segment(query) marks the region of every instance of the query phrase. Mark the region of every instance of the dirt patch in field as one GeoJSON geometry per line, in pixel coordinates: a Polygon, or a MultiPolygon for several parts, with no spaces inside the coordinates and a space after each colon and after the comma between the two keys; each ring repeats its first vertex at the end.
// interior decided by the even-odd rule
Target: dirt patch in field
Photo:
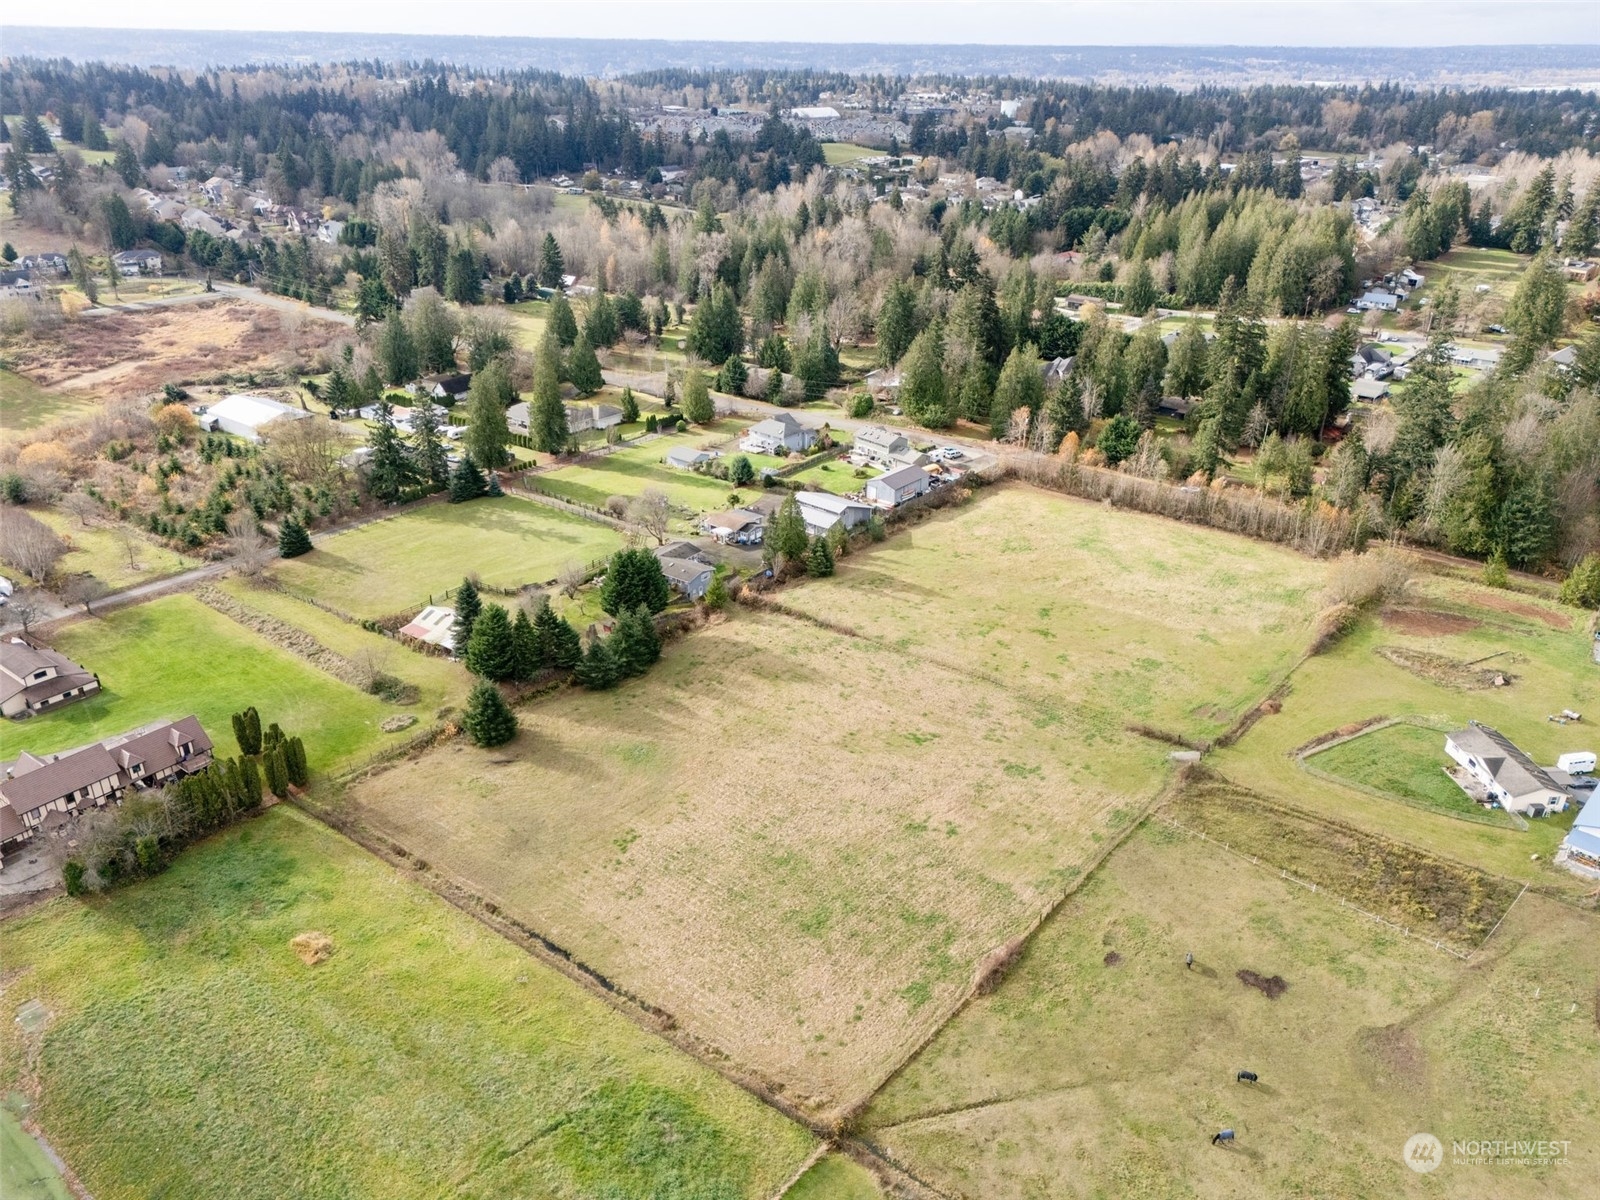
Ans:
{"type": "Polygon", "coordinates": [[[307,931],[295,936],[289,944],[302,962],[309,966],[313,966],[325,961],[333,954],[334,942],[325,934],[318,931],[307,931]]]}
{"type": "Polygon", "coordinates": [[[1288,990],[1289,984],[1280,976],[1265,977],[1254,971],[1247,969],[1241,969],[1235,974],[1243,985],[1260,990],[1269,1000],[1275,1000],[1288,990]]]}
{"type": "Polygon", "coordinates": [[[1387,609],[1381,614],[1384,624],[1401,632],[1421,636],[1448,636],[1468,632],[1479,627],[1483,623],[1467,616],[1434,610],[1416,609],[1387,609]]]}
{"type": "Polygon", "coordinates": [[[266,365],[277,356],[300,354],[327,345],[346,330],[336,324],[230,299],[210,301],[80,320],[7,348],[16,371],[49,390],[108,391],[126,395],[154,391],[167,382],[191,381],[266,365]]]}
{"type": "Polygon", "coordinates": [[[1114,967],[1122,962],[1122,956],[1117,951],[1110,951],[1103,957],[1103,964],[1107,967],[1114,967]]]}
{"type": "Polygon", "coordinates": [[[1569,617],[1534,604],[1521,601],[1500,593],[1474,593],[1472,603],[1478,606],[1538,621],[1553,629],[1566,631],[1571,629],[1573,623],[1569,617]]]}
{"type": "Polygon", "coordinates": [[[1430,652],[1399,646],[1379,646],[1374,651],[1382,658],[1421,678],[1449,687],[1471,690],[1477,690],[1508,686],[1517,678],[1505,668],[1521,660],[1519,656],[1507,654],[1499,655],[1484,665],[1473,665],[1430,652]]]}
{"type": "Polygon", "coordinates": [[[1397,1024],[1363,1029],[1355,1039],[1355,1057],[1364,1074],[1376,1085],[1395,1087],[1414,1093],[1422,1090],[1427,1078],[1427,1061],[1426,1052],[1415,1032],[1407,1026],[1397,1024]]]}

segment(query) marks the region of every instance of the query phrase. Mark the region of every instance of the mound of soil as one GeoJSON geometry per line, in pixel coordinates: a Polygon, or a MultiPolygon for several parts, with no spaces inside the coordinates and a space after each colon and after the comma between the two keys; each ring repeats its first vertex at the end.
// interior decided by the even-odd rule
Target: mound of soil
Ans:
{"type": "Polygon", "coordinates": [[[1479,627],[1483,622],[1463,615],[1423,609],[1387,609],[1381,614],[1384,624],[1401,632],[1419,636],[1446,636],[1468,632],[1479,627]]]}
{"type": "MultiPolygon", "coordinates": [[[[1508,686],[1517,678],[1499,666],[1471,666],[1445,656],[1411,648],[1395,646],[1375,647],[1375,653],[1392,663],[1420,677],[1445,686],[1471,690],[1508,686]]],[[[1492,663],[1507,664],[1517,660],[1514,656],[1500,655],[1492,663]]]]}
{"type": "Polygon", "coordinates": [[[1253,971],[1241,968],[1236,974],[1238,979],[1246,986],[1258,989],[1269,999],[1276,999],[1288,989],[1288,983],[1280,976],[1264,977],[1253,971]]]}
{"type": "Polygon", "coordinates": [[[290,941],[290,946],[301,960],[308,966],[314,966],[326,960],[333,953],[334,943],[327,935],[317,931],[308,931],[297,935],[290,941]]]}
{"type": "Polygon", "coordinates": [[[417,718],[411,714],[400,714],[383,719],[379,728],[385,732],[400,732],[416,724],[417,718]]]}

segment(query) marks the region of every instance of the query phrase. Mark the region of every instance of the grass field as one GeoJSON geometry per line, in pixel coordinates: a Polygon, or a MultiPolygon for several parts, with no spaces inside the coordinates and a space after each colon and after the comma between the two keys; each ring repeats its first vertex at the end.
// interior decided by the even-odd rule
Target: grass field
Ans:
{"type": "Polygon", "coordinates": [[[485,753],[458,741],[352,786],[346,801],[357,814],[677,1018],[687,1030],[783,1086],[789,1099],[823,1109],[859,1096],[925,1032],[965,987],[977,959],[1024,927],[1159,788],[1168,748],[1014,697],[1005,688],[871,642],[840,637],[793,618],[743,611],[673,646],[647,677],[612,692],[567,694],[523,709],[523,731],[512,747],[485,753]]]}
{"type": "MultiPolygon", "coordinates": [[[[1379,716],[1419,718],[1429,724],[1459,728],[1472,718],[1498,728],[1540,762],[1552,762],[1563,751],[1592,748],[1598,738],[1589,723],[1563,728],[1544,719],[1565,707],[1587,714],[1600,710],[1600,673],[1590,660],[1589,635],[1579,629],[1578,614],[1547,601],[1426,575],[1405,607],[1364,622],[1330,652],[1307,661],[1296,673],[1280,712],[1261,720],[1236,744],[1207,760],[1227,777],[1264,794],[1514,878],[1569,891],[1579,886],[1576,878],[1548,864],[1572,816],[1534,820],[1527,831],[1468,822],[1331,784],[1296,767],[1292,752],[1321,735],[1379,716]],[[1378,653],[1388,647],[1419,651],[1459,664],[1492,656],[1480,666],[1505,671],[1511,686],[1468,690],[1402,667],[1378,653]]],[[[1326,770],[1326,754],[1310,760],[1326,770]]]]}
{"type": "MultiPolygon", "coordinates": [[[[191,1196],[340,1198],[416,1196],[671,1197],[675,1200],[766,1200],[812,1148],[811,1136],[462,914],[300,813],[282,807],[191,850],[164,876],[92,902],[60,899],[0,927],[10,998],[39,1000],[52,1014],[42,1036],[34,1117],[98,1200],[191,1196]],[[310,968],[291,951],[290,939],[312,929],[333,939],[332,957],[310,968]]],[[[0,1025],[1,1075],[8,1090],[23,1084],[24,1034],[8,1019],[0,1025]]]]}
{"type": "Polygon", "coordinates": [[[850,143],[824,142],[822,146],[826,164],[831,165],[840,165],[884,153],[874,148],[850,143]]]}
{"type": "Polygon", "coordinates": [[[782,1200],[882,1200],[884,1194],[871,1172],[844,1156],[835,1153],[822,1158],[813,1166],[783,1195],[782,1200]]]}
{"type": "Polygon", "coordinates": [[[72,1194],[38,1143],[27,1134],[9,1108],[0,1104],[0,1196],[7,1200],[72,1200],[72,1194]]]}
{"type": "MultiPolygon", "coordinates": [[[[728,508],[728,495],[737,489],[724,480],[668,466],[663,460],[669,451],[678,447],[719,449],[728,458],[738,453],[735,439],[749,422],[722,419],[709,428],[692,427],[687,433],[655,438],[636,446],[626,447],[588,462],[559,468],[533,477],[529,482],[532,488],[584,505],[603,507],[611,496],[635,497],[651,487],[666,494],[675,509],[675,526],[682,529],[697,528],[699,517],[728,508]]],[[[750,456],[758,472],[766,457],[750,456]]]]}
{"type": "Polygon", "coordinates": [[[553,580],[566,561],[585,563],[608,556],[623,543],[620,534],[606,525],[514,497],[481,499],[465,504],[430,503],[321,541],[311,553],[279,564],[274,575],[290,591],[303,592],[354,616],[376,618],[417,609],[456,587],[467,574],[476,573],[484,583],[502,588],[553,580]]]}
{"type": "Polygon", "coordinates": [[[880,1096],[866,1115],[867,1136],[922,1179],[960,1196],[1281,1198],[1286,1197],[1587,1197],[1600,1166],[1600,1147],[1588,1133],[1600,1118],[1594,1003],[1600,948],[1595,917],[1530,894],[1517,903],[1482,957],[1471,965],[1364,919],[1183,833],[1153,822],[1122,846],[1046,926],[996,993],[976,1001],[880,1096]],[[1457,1165],[1450,1160],[1452,1138],[1571,1138],[1569,1162],[1547,1167],[1457,1165]],[[1445,1142],[1446,1162],[1434,1176],[1417,1175],[1402,1164],[1402,1146],[1417,1131],[1431,1131],[1445,1142]],[[1289,988],[1274,1001],[1238,981],[1240,969],[1285,979],[1289,988]],[[1234,1148],[1214,1149],[1208,1139],[1222,1127],[1238,1130],[1234,1148]],[[1258,1087],[1235,1083],[1239,1068],[1259,1073],[1258,1087]]]}
{"type": "Polygon", "coordinates": [[[841,495],[861,491],[869,478],[880,472],[867,471],[865,477],[857,477],[855,467],[841,459],[834,459],[800,471],[790,478],[810,489],[830,492],[841,495]]]}
{"type": "Polygon", "coordinates": [[[1192,737],[1213,737],[1256,702],[1304,651],[1325,567],[1291,552],[1250,540],[1106,508],[1019,486],[985,490],[980,501],[936,516],[847,561],[836,580],[793,588],[785,602],[852,627],[896,649],[1000,680],[1042,708],[1068,706],[1097,714],[1109,724],[1145,722],[1192,737]]]}
{"type": "Polygon", "coordinates": [[[229,720],[231,714],[253,703],[266,721],[275,721],[303,737],[312,769],[326,769],[347,762],[386,736],[377,729],[379,720],[404,710],[359,692],[272,645],[188,596],[174,596],[119,610],[104,617],[75,623],[52,638],[52,645],[100,676],[101,692],[25,722],[0,724],[0,760],[9,760],[23,749],[45,753],[73,747],[160,719],[195,714],[223,753],[235,753],[229,720]]]}
{"type": "Polygon", "coordinates": [[[91,395],[79,392],[59,393],[45,389],[29,379],[10,370],[0,369],[0,430],[8,434],[24,433],[44,427],[58,421],[82,415],[98,407],[98,401],[91,395]]]}
{"type": "Polygon", "coordinates": [[[190,558],[136,532],[132,566],[125,544],[118,535],[116,526],[97,519],[87,527],[69,514],[46,508],[35,508],[28,510],[69,543],[69,552],[58,562],[56,570],[63,573],[89,572],[115,591],[170,576],[200,565],[200,560],[190,558]]]}
{"type": "Polygon", "coordinates": [[[1436,730],[1400,722],[1363,734],[1310,757],[1307,761],[1316,768],[1359,785],[1399,796],[1412,803],[1443,814],[1481,818],[1484,812],[1444,772],[1450,761],[1443,749],[1444,734],[1436,730]]]}

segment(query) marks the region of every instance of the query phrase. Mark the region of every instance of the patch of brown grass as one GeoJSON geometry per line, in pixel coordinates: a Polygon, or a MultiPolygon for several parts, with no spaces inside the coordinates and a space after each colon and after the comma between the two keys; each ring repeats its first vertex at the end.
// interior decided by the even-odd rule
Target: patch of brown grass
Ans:
{"type": "Polygon", "coordinates": [[[333,954],[334,946],[332,939],[325,934],[317,931],[307,931],[297,935],[289,941],[291,947],[302,962],[309,966],[315,966],[327,960],[333,954]]]}
{"type": "Polygon", "coordinates": [[[1397,608],[1385,610],[1382,614],[1383,623],[1387,626],[1411,635],[1428,637],[1456,635],[1474,630],[1483,623],[1479,620],[1459,614],[1426,609],[1397,608]]]}
{"type": "Polygon", "coordinates": [[[1265,977],[1252,970],[1240,969],[1235,975],[1245,986],[1254,988],[1260,991],[1270,1000],[1276,1000],[1288,990],[1289,984],[1280,976],[1265,977]]]}

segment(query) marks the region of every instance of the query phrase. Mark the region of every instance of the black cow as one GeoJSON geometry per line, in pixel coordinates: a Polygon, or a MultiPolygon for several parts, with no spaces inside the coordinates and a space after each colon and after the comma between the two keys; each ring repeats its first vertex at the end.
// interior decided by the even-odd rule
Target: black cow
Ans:
{"type": "Polygon", "coordinates": [[[1237,1082],[1247,1082],[1253,1084],[1258,1083],[1258,1075],[1252,1071],[1242,1070],[1237,1073],[1236,1078],[1237,1082]]]}

